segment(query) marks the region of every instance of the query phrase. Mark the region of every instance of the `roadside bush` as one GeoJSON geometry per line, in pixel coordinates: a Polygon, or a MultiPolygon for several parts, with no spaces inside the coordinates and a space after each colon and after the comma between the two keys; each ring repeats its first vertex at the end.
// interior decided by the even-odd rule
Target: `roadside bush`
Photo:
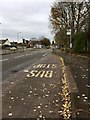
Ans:
{"type": "Polygon", "coordinates": [[[88,54],[90,54],[90,42],[88,40],[88,46],[87,44],[88,48],[88,54]]]}
{"type": "Polygon", "coordinates": [[[79,32],[75,34],[73,38],[74,42],[73,40],[73,50],[76,52],[87,52],[87,42],[86,37],[87,39],[86,34],[85,32],[79,32]]]}

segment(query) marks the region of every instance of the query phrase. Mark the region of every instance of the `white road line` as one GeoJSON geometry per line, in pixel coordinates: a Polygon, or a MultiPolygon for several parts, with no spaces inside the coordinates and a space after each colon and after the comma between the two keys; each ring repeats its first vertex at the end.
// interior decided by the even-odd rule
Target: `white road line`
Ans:
{"type": "Polygon", "coordinates": [[[42,55],[44,56],[43,57],[47,55],[47,53],[42,55]]]}
{"type": "Polygon", "coordinates": [[[23,55],[14,57],[15,58],[19,58],[24,56],[26,55],[23,55]]]}
{"type": "Polygon", "coordinates": [[[2,59],[4,60],[0,60],[0,62],[2,62],[7,60],[9,59],[2,59]]]}
{"type": "Polygon", "coordinates": [[[32,55],[32,53],[28,54],[27,54],[14,57],[14,58],[18,58],[26,56],[32,55]]]}
{"type": "MultiPolygon", "coordinates": [[[[47,56],[46,56],[42,58],[40,58],[40,60],[34,63],[29,67],[25,68],[28,70],[34,66],[35,65],[39,63],[41,62],[39,61],[43,61],[47,56]]],[[[48,55],[47,52],[46,54],[48,55]]]]}

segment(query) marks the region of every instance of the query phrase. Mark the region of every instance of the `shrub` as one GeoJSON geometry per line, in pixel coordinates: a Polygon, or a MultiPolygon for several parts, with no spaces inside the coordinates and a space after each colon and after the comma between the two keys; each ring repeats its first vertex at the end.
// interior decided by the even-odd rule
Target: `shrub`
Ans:
{"type": "Polygon", "coordinates": [[[87,40],[86,33],[84,32],[79,32],[75,34],[73,38],[73,50],[76,52],[86,52],[87,50],[87,40]]]}

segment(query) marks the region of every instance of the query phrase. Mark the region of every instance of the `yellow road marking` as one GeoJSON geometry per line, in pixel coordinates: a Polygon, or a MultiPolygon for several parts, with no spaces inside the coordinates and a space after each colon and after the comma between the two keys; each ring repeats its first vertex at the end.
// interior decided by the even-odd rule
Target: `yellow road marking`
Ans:
{"type": "Polygon", "coordinates": [[[69,92],[69,88],[67,80],[66,67],[65,69],[64,61],[62,57],[60,57],[61,62],[62,66],[61,65],[62,69],[62,95],[61,93],[62,97],[62,100],[64,100],[62,106],[62,111],[64,111],[60,114],[63,115],[63,118],[68,120],[71,116],[71,100],[69,92]]]}
{"type": "Polygon", "coordinates": [[[45,71],[39,71],[36,75],[35,77],[38,77],[40,74],[41,79],[44,75],[45,73],[45,71]]]}
{"type": "Polygon", "coordinates": [[[57,68],[57,65],[55,64],[37,64],[39,65],[34,65],[33,68],[57,68]]]}
{"type": "Polygon", "coordinates": [[[35,75],[35,73],[39,72],[36,70],[32,70],[28,76],[29,77],[34,77],[35,75]]]}
{"type": "Polygon", "coordinates": [[[29,72],[31,73],[26,76],[29,77],[38,77],[43,78],[44,77],[48,78],[52,78],[53,74],[53,71],[51,70],[47,71],[41,70],[43,71],[33,70],[29,72]]]}
{"type": "Polygon", "coordinates": [[[44,68],[42,67],[46,65],[42,64],[37,64],[39,65],[35,65],[34,68],[44,68]]]}
{"type": "Polygon", "coordinates": [[[47,78],[52,78],[53,72],[54,71],[46,71],[46,74],[44,76],[47,78]]]}
{"type": "Polygon", "coordinates": [[[56,64],[52,64],[52,68],[57,68],[57,65],[56,64]]]}

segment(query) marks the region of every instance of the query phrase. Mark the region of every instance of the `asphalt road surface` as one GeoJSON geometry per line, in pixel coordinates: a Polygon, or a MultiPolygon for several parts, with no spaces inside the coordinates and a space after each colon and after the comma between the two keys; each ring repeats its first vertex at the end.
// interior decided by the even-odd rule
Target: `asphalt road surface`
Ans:
{"type": "Polygon", "coordinates": [[[9,77],[14,74],[23,69],[29,65],[29,66],[33,64],[39,60],[41,58],[42,58],[50,52],[50,50],[39,50],[35,51],[31,51],[20,53],[16,54],[18,53],[14,54],[4,55],[2,56],[2,60],[0,62],[2,62],[2,81],[4,81],[8,79],[8,77],[9,77]]]}
{"type": "MultiPolygon", "coordinates": [[[[8,83],[4,84],[3,86],[2,109],[2,117],[5,118],[44,118],[42,119],[48,118],[61,119],[59,118],[66,117],[70,117],[71,113],[71,102],[69,101],[68,103],[70,104],[65,103],[62,99],[66,99],[70,100],[70,95],[69,97],[68,91],[68,87],[69,86],[65,85],[67,94],[65,98],[64,93],[62,89],[61,90],[62,82],[61,82],[64,72],[62,75],[62,66],[63,62],[61,58],[61,61],[60,58],[50,53],[50,51],[46,50],[45,51],[38,53],[40,52],[35,53],[38,55],[33,55],[36,60],[37,57],[37,61],[32,64],[29,64],[29,66],[16,74],[17,75],[13,75],[13,77],[10,77],[8,83]],[[68,108],[68,116],[67,116],[65,112],[68,108]],[[64,108],[65,106],[66,108],[66,109],[64,108]]],[[[32,56],[28,58],[32,58],[32,56]]]]}

